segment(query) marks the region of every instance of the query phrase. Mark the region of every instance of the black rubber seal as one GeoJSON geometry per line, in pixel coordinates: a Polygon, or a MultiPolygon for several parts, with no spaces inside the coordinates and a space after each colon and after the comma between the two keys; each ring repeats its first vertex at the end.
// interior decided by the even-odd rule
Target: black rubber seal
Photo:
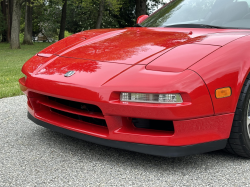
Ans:
{"type": "Polygon", "coordinates": [[[36,124],[60,133],[90,142],[110,147],[122,149],[141,153],[158,156],[169,157],[178,157],[209,152],[217,150],[223,149],[226,147],[227,139],[226,139],[210,142],[199,144],[184,146],[163,146],[143,144],[134,143],[110,140],[99,138],[80,133],[66,129],[47,123],[37,119],[34,117],[29,113],[28,114],[28,118],[36,124]]]}

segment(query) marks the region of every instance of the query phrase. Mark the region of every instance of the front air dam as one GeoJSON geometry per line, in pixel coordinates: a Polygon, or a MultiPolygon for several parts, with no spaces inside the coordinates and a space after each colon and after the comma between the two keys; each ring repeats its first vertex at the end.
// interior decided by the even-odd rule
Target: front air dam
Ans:
{"type": "Polygon", "coordinates": [[[227,139],[210,142],[205,143],[186,146],[162,146],[143,144],[127,142],[109,140],[87,135],[69,130],[53,125],[50,124],[37,119],[34,117],[29,113],[28,114],[28,118],[35,123],[41,126],[49,129],[53,131],[57,132],[76,138],[86,141],[106,146],[116,148],[147,154],[151,155],[167,157],[180,157],[190,155],[197,154],[219,150],[225,148],[227,141],[227,139]]]}

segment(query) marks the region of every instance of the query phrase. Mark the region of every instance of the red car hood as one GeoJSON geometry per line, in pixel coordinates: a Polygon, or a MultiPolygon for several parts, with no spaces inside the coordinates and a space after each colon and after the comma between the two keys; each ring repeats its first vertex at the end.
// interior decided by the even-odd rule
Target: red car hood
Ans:
{"type": "MultiPolygon", "coordinates": [[[[57,51],[55,49],[54,54],[65,57],[106,62],[111,62],[127,64],[147,64],[159,56],[176,47],[188,44],[222,46],[232,41],[249,34],[249,33],[241,31],[241,32],[233,30],[205,29],[197,29],[155,28],[126,28],[128,29],[96,30],[79,33],[70,39],[75,41],[74,45],[62,46],[57,46],[59,47],[57,51]]],[[[211,54],[211,49],[206,52],[211,54]]],[[[184,54],[184,50],[182,54],[184,54]]]]}
{"type": "Polygon", "coordinates": [[[27,62],[24,66],[28,74],[33,73],[40,76],[57,75],[60,77],[69,71],[76,71],[79,76],[91,80],[95,77],[103,77],[96,85],[101,85],[110,79],[129,69],[133,65],[147,65],[146,69],[155,71],[176,72],[181,72],[222,46],[239,38],[250,34],[250,31],[223,30],[217,29],[196,29],[156,28],[128,28],[126,29],[109,29],[88,31],[79,33],[60,41],[41,51],[41,55],[50,58],[38,58],[39,55],[27,62]]]}
{"type": "Polygon", "coordinates": [[[181,29],[171,28],[127,28],[129,29],[98,30],[83,32],[77,34],[60,41],[52,45],[40,53],[48,58],[42,58],[37,55],[30,59],[23,67],[24,74],[59,82],[64,82],[61,84],[71,84],[91,87],[104,85],[105,83],[131,68],[134,64],[143,65],[147,65],[145,69],[157,71],[174,72],[179,72],[183,71],[204,57],[226,44],[246,35],[250,34],[249,32],[231,30],[207,29],[181,29]],[[69,71],[75,71],[75,75],[66,79],[63,75],[69,71]]]}

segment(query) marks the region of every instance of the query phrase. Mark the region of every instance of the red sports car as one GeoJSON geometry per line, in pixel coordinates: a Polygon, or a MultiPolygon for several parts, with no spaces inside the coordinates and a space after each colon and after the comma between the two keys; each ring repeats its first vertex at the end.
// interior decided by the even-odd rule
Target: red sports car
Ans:
{"type": "Polygon", "coordinates": [[[28,97],[28,118],[39,125],[81,139],[103,145],[154,155],[173,157],[202,153],[221,149],[245,157],[250,157],[250,27],[250,1],[234,0],[173,0],[150,16],[140,16],[135,27],[120,29],[106,29],[85,31],[75,34],[60,41],[41,51],[24,64],[22,71],[26,76],[19,80],[21,89],[28,97]]]}

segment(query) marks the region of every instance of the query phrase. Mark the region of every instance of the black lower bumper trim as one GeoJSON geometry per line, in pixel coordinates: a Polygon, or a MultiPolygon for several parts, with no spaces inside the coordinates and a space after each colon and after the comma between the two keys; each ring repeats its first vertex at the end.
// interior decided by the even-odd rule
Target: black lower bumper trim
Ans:
{"type": "Polygon", "coordinates": [[[57,132],[61,133],[80,139],[98,144],[111,147],[142,153],[147,154],[159,156],[170,157],[178,157],[209,152],[222,149],[226,147],[227,139],[199,144],[184,146],[162,146],[154,145],[142,144],[126,142],[110,140],[99,138],[76,132],[56,126],[42,121],[37,119],[34,117],[29,113],[28,114],[28,118],[35,123],[39,125],[57,132]]]}

